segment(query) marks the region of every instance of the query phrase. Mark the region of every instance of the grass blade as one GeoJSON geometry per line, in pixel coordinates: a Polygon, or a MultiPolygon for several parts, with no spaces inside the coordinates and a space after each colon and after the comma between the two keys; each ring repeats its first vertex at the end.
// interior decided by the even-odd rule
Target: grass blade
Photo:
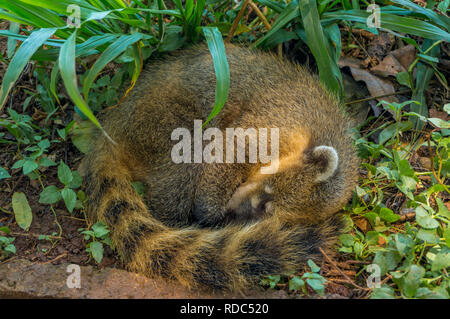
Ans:
{"type": "Polygon", "coordinates": [[[122,53],[131,45],[142,39],[144,35],[140,33],[135,33],[130,35],[124,35],[119,38],[108,47],[100,56],[92,67],[87,76],[84,82],[83,90],[84,98],[88,100],[89,91],[95,79],[101,71],[105,66],[116,58],[122,53]]]}
{"type": "Polygon", "coordinates": [[[103,130],[100,124],[94,115],[89,108],[87,104],[83,99],[79,91],[77,83],[77,78],[75,68],[75,48],[76,30],[66,41],[62,47],[60,52],[59,59],[59,65],[60,73],[62,78],[68,94],[77,107],[79,108],[81,112],[99,128],[103,130]]]}
{"type": "Polygon", "coordinates": [[[264,44],[266,40],[287,24],[300,15],[299,9],[298,6],[298,2],[299,1],[295,0],[288,4],[288,5],[280,14],[271,28],[264,37],[260,38],[259,40],[254,43],[256,47],[260,46],[264,44]]]}
{"type": "Polygon", "coordinates": [[[216,81],[215,104],[209,116],[202,126],[204,126],[213,118],[217,115],[224,106],[228,97],[230,82],[230,73],[225,50],[225,45],[224,45],[221,33],[216,27],[202,27],[210,52],[213,58],[214,67],[216,75],[216,81]]]}
{"type": "Polygon", "coordinates": [[[24,68],[36,50],[49,38],[56,32],[57,28],[43,28],[45,29],[40,29],[31,33],[29,37],[23,42],[12,59],[4,76],[3,81],[0,88],[0,111],[6,102],[6,99],[10,91],[19,77],[24,68]]]}
{"type": "MultiPolygon", "coordinates": [[[[7,47],[7,55],[8,59],[11,59],[14,54],[17,45],[17,41],[16,40],[12,38],[8,38],[7,47]]],[[[10,25],[10,32],[17,34],[19,33],[20,25],[20,24],[13,22],[11,22],[10,25]]]]}
{"type": "Polygon", "coordinates": [[[411,1],[405,0],[390,0],[394,3],[404,6],[413,11],[421,14],[425,16],[435,23],[449,31],[450,25],[450,18],[447,17],[443,15],[440,15],[430,9],[426,8],[424,8],[411,1]]]}
{"type": "Polygon", "coordinates": [[[327,88],[337,96],[341,97],[343,93],[342,82],[342,77],[334,55],[331,54],[328,47],[328,40],[325,38],[317,8],[316,0],[301,0],[299,6],[306,34],[307,44],[315,58],[319,71],[320,80],[327,88]]]}
{"type": "MultiPolygon", "coordinates": [[[[450,34],[444,30],[427,22],[411,18],[403,17],[391,14],[387,14],[381,13],[380,22],[381,20],[381,29],[388,31],[391,30],[434,40],[443,40],[449,42],[450,40],[450,34]]],[[[330,21],[342,20],[366,23],[368,17],[371,13],[360,10],[342,10],[340,11],[324,13],[322,22],[330,21]]]]}

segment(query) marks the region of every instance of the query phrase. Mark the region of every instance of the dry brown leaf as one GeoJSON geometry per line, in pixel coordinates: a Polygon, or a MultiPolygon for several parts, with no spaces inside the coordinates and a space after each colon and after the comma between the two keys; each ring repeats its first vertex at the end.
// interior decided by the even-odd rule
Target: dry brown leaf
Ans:
{"type": "Polygon", "coordinates": [[[430,118],[438,118],[443,120],[444,121],[448,121],[449,117],[447,113],[446,112],[438,111],[435,109],[431,109],[429,110],[430,118]]]}
{"type": "Polygon", "coordinates": [[[393,76],[395,77],[399,72],[405,72],[406,70],[402,65],[394,56],[390,55],[389,55],[385,57],[381,63],[371,69],[372,72],[376,74],[384,77],[393,76]]]}
{"type": "Polygon", "coordinates": [[[384,77],[393,76],[395,77],[399,72],[406,72],[409,67],[415,58],[415,49],[413,45],[409,45],[393,51],[392,51],[383,59],[381,63],[371,69],[371,71],[379,75],[384,77]]]}
{"type": "Polygon", "coordinates": [[[390,52],[390,56],[391,55],[396,58],[401,65],[407,70],[416,58],[416,50],[414,46],[412,45],[408,45],[403,47],[396,50],[390,52]]]}
{"type": "MultiPolygon", "coordinates": [[[[377,97],[389,94],[395,93],[394,87],[391,81],[384,79],[382,79],[377,76],[370,73],[369,71],[350,67],[351,72],[353,77],[356,81],[363,81],[365,82],[370,93],[372,97],[377,97]]],[[[377,98],[378,101],[384,100],[388,102],[398,102],[398,99],[394,95],[377,98]]]]}
{"type": "Polygon", "coordinates": [[[376,97],[378,101],[384,100],[388,102],[398,102],[398,99],[394,95],[388,96],[383,96],[386,95],[395,93],[395,89],[391,81],[386,79],[382,79],[366,70],[361,68],[362,64],[360,60],[352,58],[344,57],[339,60],[338,64],[341,68],[344,67],[349,67],[354,80],[359,81],[364,81],[368,89],[371,96],[376,97]]]}
{"type": "Polygon", "coordinates": [[[431,168],[431,159],[427,157],[420,157],[419,160],[420,165],[424,168],[430,170],[431,168]]]}
{"type": "Polygon", "coordinates": [[[354,221],[355,225],[365,233],[371,229],[371,227],[369,221],[365,218],[359,218],[355,220],[354,221]]]}
{"type": "Polygon", "coordinates": [[[384,246],[386,244],[386,240],[381,236],[379,236],[378,241],[378,245],[380,246],[384,246]]]}

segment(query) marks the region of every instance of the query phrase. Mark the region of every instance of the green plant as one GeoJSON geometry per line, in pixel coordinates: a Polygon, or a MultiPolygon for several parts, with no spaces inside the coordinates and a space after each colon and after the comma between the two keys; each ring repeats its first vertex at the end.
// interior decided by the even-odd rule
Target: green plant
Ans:
{"type": "Polygon", "coordinates": [[[306,285],[307,283],[314,291],[320,295],[324,295],[324,284],[326,283],[326,279],[322,277],[319,273],[320,269],[312,260],[308,260],[308,265],[312,272],[305,272],[301,277],[296,275],[289,279],[289,291],[296,291],[301,290],[305,295],[309,295],[307,290],[306,285]]]}
{"type": "Polygon", "coordinates": [[[307,263],[311,270],[311,272],[305,272],[302,276],[296,275],[284,276],[286,275],[272,275],[264,278],[259,282],[263,286],[270,287],[272,290],[278,286],[288,286],[290,291],[301,291],[304,295],[308,295],[307,286],[311,287],[318,294],[323,296],[325,287],[326,279],[322,277],[319,273],[320,269],[311,259],[307,263]]]}
{"type": "MultiPolygon", "coordinates": [[[[0,89],[0,109],[4,106],[8,94],[27,63],[31,60],[43,65],[48,65],[53,69],[50,80],[41,75],[41,80],[47,83],[41,91],[45,96],[57,98],[55,89],[57,76],[61,75],[67,93],[78,109],[100,129],[100,124],[89,107],[91,103],[95,106],[95,101],[90,101],[90,92],[101,71],[110,63],[114,61],[125,66],[130,70],[132,88],[141,72],[144,58],[148,58],[156,49],[161,52],[174,50],[187,42],[197,42],[202,31],[205,33],[214,58],[215,66],[227,67],[225,53],[215,54],[218,49],[225,50],[216,43],[223,40],[214,33],[221,34],[215,29],[202,29],[200,26],[205,7],[205,1],[188,0],[183,8],[181,1],[175,1],[178,10],[167,10],[163,1],[151,2],[147,5],[139,1],[128,2],[121,0],[106,2],[87,0],[70,1],[62,0],[52,2],[20,0],[14,2],[0,0],[0,18],[32,27],[32,31],[25,29],[2,31],[0,35],[6,36],[13,40],[23,41],[11,59],[0,89]],[[98,53],[98,57],[83,77],[82,95],[78,89],[76,69],[77,59],[88,57],[98,53]],[[75,5],[81,9],[80,24],[75,28],[63,20],[65,16],[70,16],[69,5],[75,5]],[[168,24],[162,16],[168,16],[172,19],[168,24]],[[27,35],[18,35],[19,30],[27,35]],[[44,50],[43,45],[51,48],[44,50]],[[54,35],[58,39],[51,39],[54,35]]],[[[218,77],[218,87],[216,109],[226,100],[228,87],[227,80],[227,72],[221,72],[218,77]]],[[[53,112],[53,99],[49,98],[48,101],[53,112]]]]}
{"type": "MultiPolygon", "coordinates": [[[[379,275],[391,280],[391,284],[386,284],[373,289],[372,298],[449,298],[450,278],[448,272],[450,265],[450,213],[440,194],[449,193],[445,180],[449,177],[449,159],[450,136],[447,123],[435,118],[426,118],[415,113],[402,111],[403,107],[411,102],[400,104],[385,103],[386,107],[394,112],[395,122],[386,127],[379,135],[379,144],[369,141],[361,135],[356,135],[356,144],[364,161],[362,165],[367,172],[356,190],[352,203],[347,209],[353,217],[362,217],[369,222],[371,230],[358,229],[355,224],[351,233],[340,236],[340,251],[351,255],[360,260],[369,260],[380,268],[379,275]],[[401,133],[412,129],[411,124],[406,128],[399,125],[401,117],[416,116],[420,119],[437,127],[430,135],[427,142],[412,144],[402,144],[401,133]],[[417,171],[410,163],[410,155],[421,147],[427,150],[431,158],[429,171],[417,171]],[[386,196],[394,196],[403,200],[403,205],[394,208],[386,207],[386,196]],[[414,222],[405,220],[405,211],[414,213],[414,222]],[[382,133],[389,128],[389,136],[382,139],[382,133]]],[[[445,105],[444,110],[450,110],[445,105]]]]}
{"type": "Polygon", "coordinates": [[[62,199],[64,201],[65,205],[69,212],[72,212],[75,208],[79,209],[83,207],[82,202],[85,198],[84,192],[80,190],[76,193],[75,190],[81,186],[82,182],[82,178],[80,174],[76,171],[71,171],[69,167],[61,161],[58,167],[58,178],[60,182],[64,185],[64,188],[60,189],[56,186],[52,185],[45,187],[40,194],[39,202],[43,204],[54,204],[58,202],[62,199]]]}
{"type": "MultiPolygon", "coordinates": [[[[16,248],[12,242],[16,239],[13,237],[0,236],[0,260],[6,259],[9,255],[17,253],[16,252],[16,248]]],[[[10,230],[8,227],[0,225],[0,232],[6,234],[6,235],[10,234],[10,230]]]]}
{"type": "Polygon", "coordinates": [[[88,229],[81,228],[77,230],[84,236],[85,241],[89,241],[86,246],[86,251],[89,252],[96,262],[99,263],[102,261],[104,252],[104,244],[108,245],[108,246],[112,247],[111,241],[109,237],[109,231],[104,223],[98,222],[88,229]]]}

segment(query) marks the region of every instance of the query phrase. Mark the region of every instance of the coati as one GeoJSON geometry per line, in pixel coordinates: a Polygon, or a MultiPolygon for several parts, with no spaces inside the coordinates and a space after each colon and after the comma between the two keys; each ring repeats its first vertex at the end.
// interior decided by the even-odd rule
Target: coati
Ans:
{"type": "Polygon", "coordinates": [[[136,86],[119,106],[108,111],[101,120],[115,145],[99,133],[92,151],[85,157],[88,218],[93,222],[102,221],[110,228],[112,242],[129,270],[152,276],[160,276],[177,281],[189,288],[242,291],[255,284],[262,276],[285,273],[296,269],[307,260],[321,258],[320,248],[329,251],[343,225],[336,213],[347,201],[356,183],[358,162],[348,132],[349,121],[337,100],[322,87],[317,79],[302,67],[267,53],[254,51],[230,44],[226,46],[231,81],[228,99],[223,110],[207,125],[223,131],[227,128],[279,128],[279,170],[273,174],[260,174],[261,163],[174,163],[170,155],[174,144],[171,135],[175,128],[188,128],[192,134],[194,120],[207,119],[215,100],[215,74],[211,56],[206,46],[198,46],[151,64],[144,70],[136,86]],[[131,181],[141,181],[147,185],[148,191],[144,200],[133,188],[131,181]]]}

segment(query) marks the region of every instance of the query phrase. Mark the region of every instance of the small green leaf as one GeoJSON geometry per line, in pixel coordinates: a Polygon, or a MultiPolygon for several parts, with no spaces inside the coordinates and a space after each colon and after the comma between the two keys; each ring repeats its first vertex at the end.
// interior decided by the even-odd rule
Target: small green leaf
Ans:
{"type": "Polygon", "coordinates": [[[69,185],[69,183],[71,183],[73,179],[73,175],[69,167],[61,160],[61,161],[58,167],[58,177],[61,182],[65,185],[69,185]]]}
{"type": "Polygon", "coordinates": [[[430,243],[438,244],[440,240],[439,237],[436,232],[436,229],[428,229],[420,228],[417,234],[417,238],[419,238],[419,239],[427,242],[430,243]]]}
{"type": "Polygon", "coordinates": [[[410,87],[409,78],[409,73],[407,72],[399,72],[396,77],[399,84],[409,87],[410,87]]]}
{"type": "Polygon", "coordinates": [[[19,226],[24,230],[28,230],[31,224],[32,220],[32,212],[27,199],[24,193],[19,192],[15,192],[12,197],[12,205],[16,221],[19,226]]]}
{"type": "Polygon", "coordinates": [[[75,208],[76,202],[77,199],[76,194],[72,189],[66,188],[61,191],[61,194],[66,206],[70,213],[72,213],[73,209],[75,208]]]}
{"type": "Polygon", "coordinates": [[[374,288],[370,298],[373,299],[395,299],[395,297],[394,288],[393,290],[390,286],[384,285],[378,288],[374,288]]]}
{"type": "Polygon", "coordinates": [[[4,251],[9,252],[13,254],[16,254],[16,247],[12,244],[7,245],[4,249],[4,251]]]}
{"type": "Polygon", "coordinates": [[[303,288],[305,284],[305,283],[299,276],[295,276],[289,280],[289,289],[290,291],[299,290],[303,288]]]}
{"type": "Polygon", "coordinates": [[[434,229],[438,227],[439,223],[428,214],[428,212],[422,207],[420,206],[416,208],[416,220],[419,225],[427,229],[434,229]]]}
{"type": "Polygon", "coordinates": [[[432,123],[435,126],[439,128],[448,129],[450,129],[450,123],[439,118],[428,118],[428,121],[432,123]]]}
{"type": "Polygon", "coordinates": [[[348,247],[352,247],[355,240],[353,236],[350,234],[343,234],[339,236],[339,240],[341,241],[344,246],[348,247]]]}
{"type": "Polygon", "coordinates": [[[416,265],[411,265],[411,266],[408,273],[404,278],[404,291],[407,296],[412,297],[414,296],[417,289],[420,285],[421,284],[421,280],[423,277],[425,273],[425,269],[423,267],[416,265]]]}
{"type": "Polygon", "coordinates": [[[44,157],[42,157],[39,161],[39,165],[42,166],[46,167],[55,166],[58,164],[48,158],[44,157]]]}
{"type": "Polygon", "coordinates": [[[92,255],[96,262],[99,263],[102,261],[103,257],[103,244],[100,242],[96,241],[89,244],[89,248],[92,255]]]}
{"type": "Polygon", "coordinates": [[[107,227],[104,223],[100,222],[98,222],[91,227],[91,228],[96,238],[101,238],[109,233],[109,231],[107,227]]]}
{"type": "Polygon", "coordinates": [[[317,266],[312,260],[308,260],[307,263],[309,267],[310,267],[312,272],[316,273],[320,271],[320,267],[317,266]]]}
{"type": "Polygon", "coordinates": [[[8,172],[7,170],[0,166],[0,180],[8,178],[12,177],[11,176],[8,172]]]}
{"type": "Polygon", "coordinates": [[[32,160],[26,160],[23,165],[23,174],[26,175],[32,172],[40,166],[35,162],[32,160]]]}
{"type": "Polygon", "coordinates": [[[78,171],[73,171],[72,174],[73,178],[69,185],[68,186],[73,189],[77,189],[77,188],[81,187],[82,183],[82,178],[78,171]]]}
{"type": "Polygon", "coordinates": [[[433,271],[437,271],[443,269],[448,269],[450,266],[450,252],[441,252],[437,254],[432,264],[432,266],[431,270],[433,271]]]}
{"type": "Polygon", "coordinates": [[[314,289],[319,295],[324,295],[324,279],[311,279],[307,278],[306,281],[310,287],[314,289]]]}
{"type": "Polygon", "coordinates": [[[392,223],[400,219],[400,216],[399,216],[392,211],[391,209],[382,207],[384,208],[381,208],[379,214],[381,219],[387,222],[392,223]]]}
{"type": "Polygon", "coordinates": [[[399,252],[401,256],[404,256],[408,254],[414,247],[414,240],[407,235],[406,235],[398,233],[394,235],[395,240],[395,244],[398,252],[399,252]]]}
{"type": "Polygon", "coordinates": [[[59,190],[56,186],[52,185],[47,187],[41,192],[39,200],[39,203],[46,204],[54,204],[61,200],[62,196],[59,190]]]}

